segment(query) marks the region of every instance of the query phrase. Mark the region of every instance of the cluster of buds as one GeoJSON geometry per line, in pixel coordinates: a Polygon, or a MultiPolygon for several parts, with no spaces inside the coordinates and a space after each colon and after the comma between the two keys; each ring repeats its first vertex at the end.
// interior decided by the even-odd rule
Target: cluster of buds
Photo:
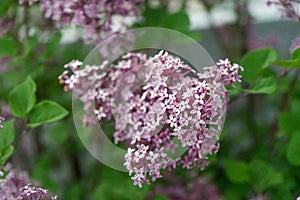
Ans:
{"type": "Polygon", "coordinates": [[[92,1],[79,0],[19,0],[19,4],[23,4],[27,3],[31,5],[35,2],[39,2],[41,10],[45,13],[45,17],[50,19],[59,27],[67,25],[82,27],[84,31],[84,40],[88,43],[102,39],[112,34],[117,33],[128,27],[124,19],[126,17],[135,17],[139,16],[138,5],[144,1],[142,0],[109,0],[90,0],[92,1]],[[118,17],[122,19],[117,21],[118,17]]]}
{"type": "Polygon", "coordinates": [[[64,67],[72,70],[71,76],[67,70],[59,77],[60,82],[65,85],[65,90],[72,90],[78,99],[84,103],[84,107],[88,114],[90,109],[94,110],[94,115],[85,115],[83,119],[86,126],[95,125],[109,119],[115,123],[115,129],[113,135],[115,143],[123,142],[128,147],[124,163],[135,184],[141,187],[143,183],[148,183],[162,177],[161,170],[166,169],[171,170],[181,165],[185,168],[190,168],[199,166],[203,169],[208,163],[208,155],[217,153],[219,146],[218,141],[224,118],[228,99],[228,92],[224,86],[233,85],[240,81],[239,71],[243,68],[236,64],[232,65],[228,59],[219,61],[216,66],[206,67],[201,74],[182,61],[179,57],[171,55],[167,52],[161,51],[151,58],[142,53],[131,53],[124,55],[115,65],[104,62],[98,66],[86,66],[82,69],[79,68],[82,63],[78,61],[72,61],[64,67]]]}

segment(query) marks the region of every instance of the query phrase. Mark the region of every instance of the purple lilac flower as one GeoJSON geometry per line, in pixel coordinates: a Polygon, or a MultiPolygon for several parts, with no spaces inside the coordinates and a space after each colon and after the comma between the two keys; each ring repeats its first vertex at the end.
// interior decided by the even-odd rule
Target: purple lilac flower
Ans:
{"type": "Polygon", "coordinates": [[[64,67],[72,70],[71,76],[67,70],[59,77],[60,83],[65,84],[65,90],[73,90],[76,97],[85,103],[85,111],[94,110],[94,114],[85,115],[83,119],[86,126],[95,125],[100,121],[114,119],[115,125],[115,130],[113,134],[115,143],[123,142],[128,145],[124,164],[136,185],[141,187],[143,183],[148,183],[162,177],[160,170],[165,169],[171,170],[181,165],[185,168],[200,166],[203,170],[207,163],[207,155],[216,153],[219,147],[218,140],[222,125],[222,119],[225,115],[224,106],[228,100],[228,92],[223,85],[233,85],[241,80],[238,71],[243,68],[236,64],[231,65],[228,59],[218,61],[217,66],[204,68],[204,73],[200,74],[184,63],[177,57],[170,55],[163,51],[149,59],[146,54],[138,53],[125,54],[119,62],[108,67],[108,62],[104,62],[98,66],[87,66],[79,71],[80,61],[72,61],[64,67]],[[175,138],[180,141],[182,147],[188,149],[183,157],[171,157],[168,153],[174,153],[179,145],[172,141],[175,138]]]}
{"type": "Polygon", "coordinates": [[[3,127],[2,123],[6,120],[4,119],[6,118],[0,117],[0,128],[4,128],[3,127]]]}
{"type": "MultiPolygon", "coordinates": [[[[19,200],[27,199],[38,200],[42,200],[48,194],[48,190],[47,190],[40,188],[31,186],[31,184],[29,184],[24,187],[20,189],[20,193],[21,192],[17,198],[19,200]]],[[[51,197],[51,200],[57,200],[57,196],[53,196],[55,197],[51,197]]]]}
{"type": "Polygon", "coordinates": [[[299,15],[296,11],[296,4],[299,4],[300,2],[299,0],[270,0],[272,1],[267,1],[267,6],[269,6],[274,5],[278,7],[281,12],[283,17],[286,17],[290,18],[295,21],[299,21],[299,15]]]}
{"type": "Polygon", "coordinates": [[[31,6],[34,2],[38,1],[41,9],[44,13],[46,18],[52,19],[56,25],[59,27],[67,25],[68,26],[78,26],[84,28],[84,34],[83,39],[88,43],[102,39],[113,34],[121,31],[128,26],[122,19],[121,23],[119,27],[115,26],[114,18],[119,17],[123,19],[126,17],[137,17],[139,14],[137,6],[138,4],[143,2],[145,0],[126,0],[128,1],[120,0],[88,0],[90,1],[81,0],[20,0],[19,3],[24,5],[27,1],[31,6]]]}
{"type": "Polygon", "coordinates": [[[28,174],[25,172],[18,172],[14,170],[11,170],[6,176],[4,179],[0,179],[0,199],[3,200],[10,200],[14,199],[19,195],[20,191],[21,188],[27,185],[30,181],[28,174]]]}
{"type": "Polygon", "coordinates": [[[300,48],[300,37],[295,38],[293,39],[289,49],[289,52],[292,54],[296,49],[300,48]]]}
{"type": "Polygon", "coordinates": [[[48,199],[55,200],[57,199],[57,196],[51,197],[49,197],[48,191],[44,189],[37,187],[35,187],[31,186],[29,177],[27,173],[25,172],[19,172],[15,170],[11,169],[10,170],[6,176],[4,177],[3,178],[4,174],[1,170],[0,173],[0,199],[3,200],[28,200],[26,199],[35,200],[44,200],[48,199]]]}

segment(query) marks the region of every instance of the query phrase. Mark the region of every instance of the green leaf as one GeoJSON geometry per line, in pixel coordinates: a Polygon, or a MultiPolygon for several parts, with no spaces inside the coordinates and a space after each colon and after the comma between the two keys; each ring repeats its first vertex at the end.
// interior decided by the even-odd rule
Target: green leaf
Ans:
{"type": "Polygon", "coordinates": [[[29,36],[26,41],[22,44],[23,46],[22,58],[24,61],[24,58],[29,57],[34,57],[39,44],[37,37],[37,35],[33,35],[35,36],[29,36]]]}
{"type": "Polygon", "coordinates": [[[167,13],[166,9],[162,7],[153,9],[154,8],[147,7],[143,13],[143,20],[144,20],[140,25],[139,27],[145,26],[149,27],[150,26],[158,26],[160,20],[166,16],[167,14],[167,13]]]}
{"type": "Polygon", "coordinates": [[[54,158],[55,156],[47,152],[45,152],[36,157],[34,165],[31,167],[33,167],[31,175],[31,178],[33,178],[33,180],[38,180],[41,185],[45,185],[50,191],[55,191],[57,187],[57,184],[53,181],[53,177],[51,175],[54,170],[52,169],[56,167],[54,163],[55,163],[54,158]]]}
{"type": "Polygon", "coordinates": [[[63,143],[68,138],[69,134],[69,130],[70,130],[68,126],[70,125],[67,123],[58,123],[56,124],[51,129],[51,125],[48,126],[50,127],[45,127],[49,136],[54,142],[54,143],[58,145],[63,143]]]}
{"type": "Polygon", "coordinates": [[[278,60],[273,64],[275,64],[282,67],[287,68],[299,68],[300,66],[300,48],[299,48],[295,50],[292,54],[290,58],[290,60],[278,60]]]}
{"type": "Polygon", "coordinates": [[[41,102],[36,105],[35,106],[32,111],[29,118],[29,122],[28,126],[30,127],[34,127],[47,123],[49,123],[57,121],[63,118],[68,115],[68,111],[64,108],[55,102],[46,100],[41,102]]]}
{"type": "MultiPolygon", "coordinates": [[[[68,186],[64,192],[64,196],[60,199],[73,200],[77,200],[84,199],[84,194],[86,194],[85,188],[83,187],[82,183],[78,182],[73,183],[68,185],[68,186]]],[[[104,200],[106,199],[99,198],[99,200],[104,200]]],[[[94,195],[94,194],[95,193],[91,194],[94,195]]]]}
{"type": "Polygon", "coordinates": [[[299,167],[300,165],[300,133],[294,133],[288,145],[286,153],[287,159],[288,161],[291,165],[299,167]]]}
{"type": "Polygon", "coordinates": [[[182,11],[179,11],[179,12],[167,15],[159,21],[161,27],[167,28],[179,31],[185,31],[189,30],[189,26],[190,22],[189,23],[189,18],[186,12],[182,11]]]}
{"type": "Polygon", "coordinates": [[[135,27],[161,27],[170,29],[178,31],[194,39],[199,41],[201,38],[200,32],[196,31],[191,31],[190,28],[190,22],[189,17],[185,11],[183,10],[173,13],[169,14],[165,7],[155,8],[155,9],[147,7],[144,12],[143,15],[143,21],[136,24],[135,27]]]}
{"type": "Polygon", "coordinates": [[[34,81],[29,77],[25,80],[25,81],[16,87],[9,93],[8,100],[11,110],[14,116],[21,118],[26,118],[28,113],[29,113],[35,104],[36,100],[35,91],[36,93],[36,86],[34,81]]]}
{"type": "Polygon", "coordinates": [[[15,56],[17,54],[19,47],[19,43],[12,39],[8,37],[2,37],[4,38],[0,38],[0,58],[8,56],[15,56]]]}
{"type": "Polygon", "coordinates": [[[244,71],[241,74],[244,80],[245,80],[250,83],[253,83],[255,80],[263,70],[267,69],[272,63],[276,61],[277,57],[277,54],[275,50],[271,48],[263,48],[265,49],[260,49],[251,51],[244,56],[241,61],[241,65],[244,67],[244,71]]]}
{"type": "Polygon", "coordinates": [[[12,156],[14,149],[15,148],[11,145],[9,145],[7,146],[2,149],[1,148],[0,155],[0,165],[2,165],[12,156]]]}
{"type": "Polygon", "coordinates": [[[248,165],[245,162],[236,160],[226,160],[225,163],[225,169],[226,175],[230,181],[234,182],[235,183],[241,183],[249,181],[250,178],[248,165]]]}
{"type": "Polygon", "coordinates": [[[97,199],[106,200],[116,199],[121,200],[130,200],[145,199],[149,189],[148,185],[144,184],[142,188],[137,187],[139,186],[134,186],[130,176],[127,174],[120,172],[118,172],[113,169],[109,169],[108,167],[104,167],[103,169],[102,167],[101,174],[100,183],[93,193],[92,200],[99,200],[97,199]]]}
{"type": "Polygon", "coordinates": [[[255,160],[251,162],[249,166],[251,176],[251,180],[255,186],[259,191],[264,191],[270,187],[273,186],[277,185],[283,182],[283,175],[279,172],[276,171],[272,166],[265,162],[261,160],[255,160]]]}
{"type": "Polygon", "coordinates": [[[1,149],[6,146],[10,145],[14,141],[15,133],[14,124],[14,120],[10,120],[3,123],[3,127],[4,128],[0,129],[0,149],[1,149]]]}
{"type": "Polygon", "coordinates": [[[275,92],[277,88],[277,83],[275,78],[273,77],[266,77],[261,79],[256,83],[252,89],[244,89],[245,92],[252,94],[271,94],[275,92]]]}
{"type": "Polygon", "coordinates": [[[275,62],[273,63],[275,64],[282,67],[286,68],[290,68],[295,69],[300,67],[300,58],[296,58],[298,59],[284,60],[278,60],[275,62]]]}
{"type": "Polygon", "coordinates": [[[8,10],[12,7],[16,5],[17,2],[14,0],[1,0],[0,13],[0,17],[1,17],[6,14],[8,10]]]}
{"type": "Polygon", "coordinates": [[[291,56],[291,59],[295,59],[300,58],[300,48],[298,48],[294,51],[293,52],[291,56]]]}
{"type": "Polygon", "coordinates": [[[3,122],[3,127],[4,128],[0,129],[0,166],[4,164],[6,161],[13,153],[14,148],[13,147],[11,144],[13,143],[15,135],[14,122],[14,120],[10,120],[4,123],[3,122]]]}
{"type": "Polygon", "coordinates": [[[61,34],[60,33],[56,33],[45,45],[45,49],[43,53],[39,56],[39,59],[42,61],[48,58],[54,57],[53,56],[56,52],[57,54],[57,48],[59,48],[58,46],[61,38],[61,34]]]}
{"type": "Polygon", "coordinates": [[[238,82],[235,86],[236,87],[231,86],[227,86],[226,89],[230,91],[229,96],[230,94],[230,98],[231,98],[240,94],[242,90],[241,86],[238,82]]]}
{"type": "Polygon", "coordinates": [[[272,195],[270,200],[278,200],[289,199],[293,199],[291,189],[290,189],[288,184],[284,183],[285,184],[281,184],[276,191],[273,196],[272,195]]]}
{"type": "Polygon", "coordinates": [[[295,132],[297,131],[300,132],[300,121],[299,114],[296,112],[281,112],[283,113],[279,113],[278,117],[280,130],[281,130],[286,134],[291,135],[295,132]]]}

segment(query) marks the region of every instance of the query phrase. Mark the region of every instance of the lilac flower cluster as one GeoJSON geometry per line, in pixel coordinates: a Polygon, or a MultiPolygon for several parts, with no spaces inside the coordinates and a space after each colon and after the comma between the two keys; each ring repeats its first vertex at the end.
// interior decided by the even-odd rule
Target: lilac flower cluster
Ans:
{"type": "Polygon", "coordinates": [[[266,2],[267,6],[269,6],[273,5],[278,6],[278,7],[281,12],[283,17],[286,17],[290,18],[295,21],[299,21],[299,15],[296,11],[296,4],[299,4],[300,2],[299,0],[270,0],[266,2]]]}
{"type": "Polygon", "coordinates": [[[41,10],[45,13],[45,17],[53,20],[55,24],[59,27],[66,25],[77,26],[84,28],[84,34],[83,38],[85,42],[89,43],[108,36],[112,34],[117,33],[123,29],[128,27],[124,20],[124,17],[137,17],[139,14],[137,6],[140,3],[144,0],[88,0],[90,1],[81,0],[19,0],[19,4],[23,4],[27,3],[31,5],[35,2],[39,2],[41,10]],[[115,18],[121,18],[120,24],[116,24],[115,18]]]}
{"type": "Polygon", "coordinates": [[[114,139],[115,143],[123,142],[129,146],[125,157],[125,165],[135,184],[141,187],[143,183],[150,183],[149,176],[152,181],[162,177],[160,170],[165,169],[171,170],[181,164],[185,169],[199,166],[203,169],[208,164],[207,155],[216,153],[219,147],[217,143],[222,126],[222,120],[225,115],[225,107],[228,100],[228,92],[223,85],[234,85],[240,81],[239,71],[243,68],[236,64],[231,65],[229,59],[218,61],[217,66],[206,67],[203,73],[198,73],[189,66],[185,64],[177,57],[170,55],[164,51],[160,51],[157,55],[149,58],[143,53],[131,53],[124,55],[119,62],[108,67],[109,62],[104,62],[98,66],[87,66],[83,69],[79,69],[81,62],[73,61],[65,65],[65,68],[71,69],[73,74],[71,76],[67,70],[59,77],[60,82],[65,85],[65,90],[73,90],[75,95],[85,104],[86,111],[93,109],[97,119],[91,115],[84,115],[84,125],[94,125],[99,121],[114,119],[115,124],[114,139]],[[187,151],[182,158],[176,154],[178,148],[186,148],[187,151]]]}
{"type": "Polygon", "coordinates": [[[20,192],[20,189],[30,182],[30,181],[29,177],[27,173],[23,172],[20,173],[14,170],[11,170],[6,176],[6,177],[2,179],[1,177],[5,175],[3,174],[5,173],[1,172],[0,181],[0,199],[5,200],[9,200],[16,199],[18,196],[20,192]]]}
{"type": "Polygon", "coordinates": [[[57,200],[57,196],[51,197],[49,197],[48,191],[44,189],[37,187],[35,187],[31,186],[29,177],[27,173],[25,172],[19,172],[15,170],[10,170],[7,175],[3,178],[4,174],[1,170],[0,173],[0,199],[3,200],[28,200],[26,199],[35,200],[41,200],[46,199],[57,200]]]}
{"type": "Polygon", "coordinates": [[[4,128],[3,127],[2,123],[6,120],[4,119],[6,118],[0,117],[0,128],[4,128]]]}
{"type": "MultiPolygon", "coordinates": [[[[48,194],[48,190],[47,190],[40,188],[31,186],[31,184],[29,184],[24,187],[20,189],[20,193],[21,192],[17,198],[19,200],[27,199],[38,200],[42,200],[48,194]]],[[[52,198],[51,196],[51,200],[57,200],[57,196],[53,196],[52,198]]]]}

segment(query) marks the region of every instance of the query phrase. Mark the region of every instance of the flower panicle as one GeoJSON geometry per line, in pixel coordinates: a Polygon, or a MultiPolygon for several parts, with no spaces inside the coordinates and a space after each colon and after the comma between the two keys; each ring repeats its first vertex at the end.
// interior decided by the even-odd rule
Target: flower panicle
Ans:
{"type": "Polygon", "coordinates": [[[68,76],[62,75],[63,81],[68,88],[75,88],[74,93],[85,105],[85,111],[94,110],[93,116],[86,114],[83,118],[85,125],[95,125],[98,121],[114,119],[115,123],[115,129],[113,134],[115,143],[124,142],[128,144],[124,165],[128,170],[134,184],[140,187],[162,177],[161,170],[165,169],[170,170],[180,166],[187,168],[199,167],[203,170],[208,164],[208,155],[216,153],[219,148],[218,139],[223,124],[222,119],[225,115],[226,99],[229,99],[225,85],[234,85],[242,80],[238,72],[244,69],[236,64],[231,64],[228,59],[220,60],[215,67],[206,67],[203,73],[199,73],[186,64],[178,57],[172,55],[165,51],[161,51],[151,58],[142,53],[130,53],[122,57],[120,61],[107,67],[107,61],[98,66],[87,66],[79,71],[74,61],[67,65],[75,74],[68,76]],[[180,146],[187,150],[183,157],[175,154],[180,146]],[[77,83],[70,86],[71,81],[77,83]]]}

